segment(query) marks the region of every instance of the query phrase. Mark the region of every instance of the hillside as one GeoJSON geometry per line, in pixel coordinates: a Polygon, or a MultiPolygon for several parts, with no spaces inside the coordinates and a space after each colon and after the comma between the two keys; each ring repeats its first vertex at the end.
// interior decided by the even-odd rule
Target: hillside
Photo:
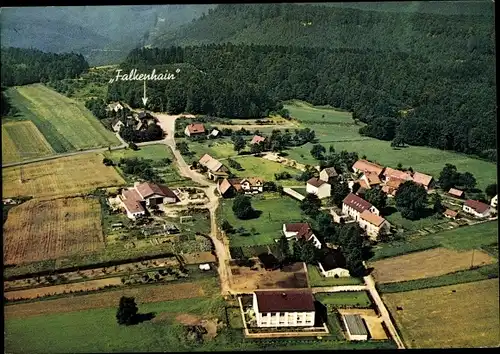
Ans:
{"type": "MultiPolygon", "coordinates": [[[[491,38],[494,34],[493,7],[491,3],[472,3],[482,8],[481,14],[442,15],[417,12],[407,13],[368,11],[339,7],[321,5],[267,4],[237,5],[229,4],[221,5],[198,19],[173,31],[166,32],[151,40],[152,46],[193,45],[225,42],[268,45],[288,45],[314,47],[371,49],[413,53],[444,57],[452,53],[459,56],[468,50],[468,45],[478,47],[481,51],[492,52],[491,38]]],[[[446,5],[442,4],[441,12],[445,13],[446,5]]],[[[364,4],[370,9],[376,4],[364,4]]],[[[470,11],[475,14],[480,11],[470,11]]]]}
{"type": "Polygon", "coordinates": [[[150,33],[175,29],[182,24],[188,23],[215,5],[173,5],[153,6],[146,6],[81,6],[45,7],[3,8],[0,13],[2,46],[9,46],[25,48],[33,48],[54,53],[75,51],[84,55],[91,65],[101,65],[120,62],[131,49],[144,44],[144,40],[148,38],[150,33]]]}

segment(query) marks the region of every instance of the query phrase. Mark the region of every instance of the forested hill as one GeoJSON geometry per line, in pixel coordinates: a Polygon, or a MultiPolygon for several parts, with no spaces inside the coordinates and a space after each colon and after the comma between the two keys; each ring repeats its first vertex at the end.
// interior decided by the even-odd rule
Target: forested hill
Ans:
{"type": "MultiPolygon", "coordinates": [[[[329,6],[288,4],[228,4],[220,5],[192,23],[160,35],[151,42],[152,46],[193,45],[224,42],[255,44],[339,48],[353,48],[415,53],[420,55],[445,58],[450,55],[457,60],[472,47],[485,53],[493,51],[494,21],[493,3],[472,3],[485,9],[481,13],[454,15],[441,15],[416,12],[406,13],[367,11],[329,6]]],[[[470,5],[463,3],[465,9],[470,5]]]]}
{"type": "Polygon", "coordinates": [[[47,53],[34,49],[12,48],[1,48],[1,87],[8,86],[22,85],[39,82],[43,82],[59,80],[67,78],[77,78],[80,74],[88,69],[88,64],[82,54],[68,53],[63,53],[59,54],[51,53],[47,53]]]}
{"type": "Polygon", "coordinates": [[[72,51],[83,54],[91,65],[117,64],[123,60],[131,49],[145,44],[145,40],[156,33],[174,29],[200,16],[215,5],[164,5],[158,6],[148,5],[124,6],[81,6],[2,8],[0,13],[2,46],[10,46],[24,48],[34,48],[45,51],[58,53],[72,51]]]}
{"type": "MultiPolygon", "coordinates": [[[[432,61],[422,56],[374,50],[309,48],[274,46],[239,45],[229,44],[215,45],[145,49],[136,49],[131,52],[122,66],[128,68],[137,66],[145,68],[163,64],[186,63],[197,69],[195,76],[179,74],[179,80],[163,84],[157,83],[147,90],[157,97],[157,108],[166,107],[173,112],[188,111],[226,116],[247,117],[263,115],[267,111],[280,108],[278,102],[290,99],[301,99],[317,105],[328,105],[354,111],[354,117],[368,123],[369,127],[385,125],[388,129],[368,129],[365,134],[388,140],[397,138],[411,145],[426,145],[496,158],[495,72],[493,57],[474,50],[464,53],[461,60],[448,62],[432,61]]],[[[109,91],[118,95],[125,93],[130,84],[113,84],[109,91]]],[[[138,86],[135,100],[139,106],[141,90],[138,86]]]]}

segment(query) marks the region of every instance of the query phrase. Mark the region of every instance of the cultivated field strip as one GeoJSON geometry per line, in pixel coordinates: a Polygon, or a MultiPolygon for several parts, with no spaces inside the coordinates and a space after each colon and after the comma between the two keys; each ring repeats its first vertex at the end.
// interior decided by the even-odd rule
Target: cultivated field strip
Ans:
{"type": "Polygon", "coordinates": [[[20,166],[10,167],[2,169],[2,189],[4,197],[31,196],[35,198],[58,197],[90,192],[100,187],[115,186],[122,186],[125,182],[123,179],[113,167],[102,165],[103,154],[85,154],[60,158],[48,161],[34,163],[23,166],[23,173],[25,181],[21,184],[20,177],[20,166]]]}
{"type": "Polygon", "coordinates": [[[63,147],[65,151],[95,148],[110,145],[116,145],[118,141],[112,132],[106,130],[98,120],[80,103],[58,93],[41,84],[35,84],[14,88],[24,98],[26,107],[34,116],[38,117],[38,123],[43,125],[46,129],[40,129],[44,134],[48,134],[47,138],[51,144],[63,147]]]}
{"type": "Polygon", "coordinates": [[[98,250],[104,247],[103,233],[100,220],[101,216],[100,203],[97,199],[71,198],[44,201],[30,200],[12,209],[4,226],[4,264],[14,264],[52,259],[73,254],[81,254],[98,250]]]}
{"type": "Polygon", "coordinates": [[[7,163],[19,161],[27,159],[48,156],[54,154],[55,152],[45,138],[31,121],[19,121],[17,122],[9,122],[2,125],[2,154],[3,162],[7,163]],[[23,157],[23,153],[27,154],[23,157]]]}

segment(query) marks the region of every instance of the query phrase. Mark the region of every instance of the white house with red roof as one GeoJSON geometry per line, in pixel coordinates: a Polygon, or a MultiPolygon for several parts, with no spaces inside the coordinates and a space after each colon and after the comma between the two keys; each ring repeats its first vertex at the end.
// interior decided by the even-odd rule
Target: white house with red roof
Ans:
{"type": "Polygon", "coordinates": [[[380,214],[379,210],[369,202],[354,194],[350,193],[343,201],[342,210],[343,214],[348,215],[354,219],[354,220],[358,221],[362,212],[366,210],[376,215],[380,214]]]}
{"type": "Polygon", "coordinates": [[[306,184],[306,192],[309,193],[317,195],[319,199],[330,197],[331,187],[331,185],[323,180],[314,177],[310,179],[309,179],[306,184]]]}
{"type": "Polygon", "coordinates": [[[388,221],[382,217],[373,213],[368,210],[364,210],[359,217],[358,223],[360,227],[364,230],[371,240],[376,241],[381,234],[385,234],[390,232],[390,225],[388,221]]]}
{"type": "Polygon", "coordinates": [[[472,200],[468,199],[470,200],[466,200],[463,206],[463,211],[479,218],[484,218],[490,216],[490,215],[492,211],[490,205],[484,203],[476,200],[472,200]]]}
{"type": "Polygon", "coordinates": [[[285,237],[290,238],[294,237],[298,240],[299,239],[304,239],[305,241],[309,241],[313,242],[314,246],[319,249],[321,249],[321,243],[318,239],[314,234],[309,224],[307,223],[290,223],[286,224],[283,224],[283,233],[285,237]]]}
{"type": "Polygon", "coordinates": [[[123,189],[120,197],[122,204],[126,211],[129,218],[132,219],[145,215],[146,211],[146,207],[150,207],[179,202],[179,200],[176,194],[166,186],[147,182],[142,183],[136,182],[133,188],[123,189]]]}
{"type": "Polygon", "coordinates": [[[184,131],[185,135],[190,137],[193,136],[205,135],[206,133],[204,126],[202,123],[194,123],[187,125],[184,131]]]}

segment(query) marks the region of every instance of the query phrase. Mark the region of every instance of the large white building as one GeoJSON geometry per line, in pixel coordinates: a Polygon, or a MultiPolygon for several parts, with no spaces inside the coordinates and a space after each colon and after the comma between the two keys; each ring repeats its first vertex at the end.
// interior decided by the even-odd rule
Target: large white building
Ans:
{"type": "Polygon", "coordinates": [[[330,197],[331,188],[330,184],[322,180],[315,177],[313,177],[307,181],[306,188],[306,192],[309,193],[317,195],[319,199],[330,197]]]}
{"type": "Polygon", "coordinates": [[[382,217],[371,212],[367,210],[365,210],[360,214],[358,222],[360,227],[366,232],[370,239],[377,240],[378,236],[382,234],[390,232],[390,225],[388,221],[382,217]]]}
{"type": "Polygon", "coordinates": [[[490,216],[491,212],[491,208],[490,205],[481,202],[476,200],[472,200],[468,199],[470,200],[466,200],[463,206],[463,211],[467,213],[471,214],[479,218],[484,218],[490,216]]]}
{"type": "Polygon", "coordinates": [[[256,317],[257,327],[313,327],[315,322],[315,313],[314,298],[311,289],[292,289],[290,290],[261,290],[253,292],[253,307],[256,317]]]}
{"type": "Polygon", "coordinates": [[[354,219],[354,220],[359,221],[360,216],[363,211],[367,210],[372,213],[376,215],[380,214],[379,210],[369,202],[354,194],[350,193],[343,201],[342,210],[343,214],[348,215],[354,219]]]}

